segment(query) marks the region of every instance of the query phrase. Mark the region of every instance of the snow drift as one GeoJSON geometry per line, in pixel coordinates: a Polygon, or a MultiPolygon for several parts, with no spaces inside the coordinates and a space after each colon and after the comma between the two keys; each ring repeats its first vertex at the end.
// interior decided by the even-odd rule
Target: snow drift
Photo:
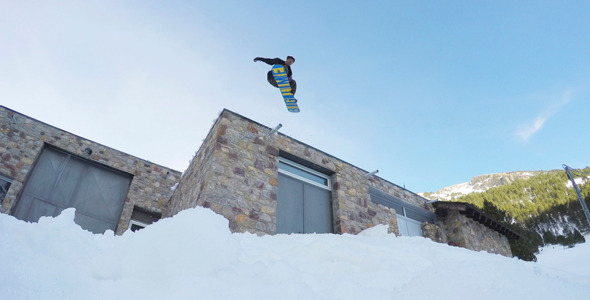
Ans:
{"type": "Polygon", "coordinates": [[[172,218],[164,219],[138,232],[128,232],[121,236],[114,236],[112,232],[96,235],[83,230],[74,223],[75,209],[68,209],[56,218],[43,218],[37,223],[27,223],[0,213],[0,258],[0,294],[2,299],[294,299],[451,299],[476,296],[483,299],[586,299],[590,293],[590,264],[587,258],[590,248],[585,244],[572,249],[549,249],[539,256],[539,262],[532,263],[483,252],[477,252],[436,243],[424,238],[397,237],[388,234],[385,227],[377,226],[355,236],[323,234],[260,236],[249,234],[231,234],[226,219],[204,208],[185,210],[172,218]]]}

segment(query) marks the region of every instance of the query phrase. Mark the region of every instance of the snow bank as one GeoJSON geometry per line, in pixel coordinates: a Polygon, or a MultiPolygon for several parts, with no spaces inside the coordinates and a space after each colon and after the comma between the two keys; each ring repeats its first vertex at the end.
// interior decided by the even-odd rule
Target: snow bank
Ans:
{"type": "Polygon", "coordinates": [[[73,221],[75,213],[73,209],[65,210],[58,218],[42,218],[39,223],[26,223],[0,213],[0,258],[0,293],[2,299],[240,299],[401,299],[452,299],[468,297],[487,299],[586,299],[590,291],[590,264],[586,258],[589,246],[557,251],[561,260],[541,255],[538,263],[529,263],[496,255],[437,244],[423,238],[396,237],[387,233],[387,226],[377,226],[358,235],[281,235],[260,237],[250,234],[230,234],[226,220],[207,209],[197,208],[184,211],[172,218],[162,220],[136,233],[128,232],[122,236],[113,236],[112,231],[102,235],[95,235],[78,227],[73,221]]]}

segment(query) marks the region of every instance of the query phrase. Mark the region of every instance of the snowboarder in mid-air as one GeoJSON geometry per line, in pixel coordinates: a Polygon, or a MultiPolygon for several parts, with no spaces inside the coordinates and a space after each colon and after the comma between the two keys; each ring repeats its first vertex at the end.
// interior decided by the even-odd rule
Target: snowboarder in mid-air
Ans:
{"type": "MultiPolygon", "coordinates": [[[[254,58],[254,62],[261,61],[269,65],[281,65],[285,68],[291,88],[291,92],[294,96],[297,86],[296,81],[292,79],[292,71],[290,66],[295,62],[295,58],[292,56],[287,56],[286,62],[278,57],[273,59],[258,57],[254,58]]],[[[267,72],[267,79],[270,84],[275,87],[279,87],[271,71],[267,72]]]]}

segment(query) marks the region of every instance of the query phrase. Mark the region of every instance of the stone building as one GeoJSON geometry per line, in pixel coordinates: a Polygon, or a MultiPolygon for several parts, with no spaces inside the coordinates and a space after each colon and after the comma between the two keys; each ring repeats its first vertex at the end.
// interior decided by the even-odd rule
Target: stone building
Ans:
{"type": "Polygon", "coordinates": [[[388,224],[392,233],[407,232],[421,232],[420,225],[423,221],[434,222],[434,215],[428,208],[427,199],[330,155],[251,120],[225,109],[213,126],[172,197],[167,216],[197,205],[207,207],[229,219],[231,230],[235,232],[249,232],[261,234],[290,233],[357,233],[376,224],[388,224]],[[396,218],[396,208],[400,217],[396,218]]]}
{"type": "Polygon", "coordinates": [[[76,223],[88,230],[99,233],[111,230],[121,235],[130,227],[143,227],[160,218],[169,202],[173,186],[178,183],[182,173],[135,157],[54,127],[0,105],[0,197],[1,201],[0,212],[11,214],[20,219],[36,222],[42,216],[57,216],[64,208],[76,207],[76,223]]]}
{"type": "Polygon", "coordinates": [[[460,202],[434,202],[435,212],[437,216],[435,224],[439,226],[431,230],[425,229],[430,226],[424,223],[424,235],[436,241],[477,251],[485,251],[499,254],[507,256],[513,256],[508,239],[520,239],[519,235],[501,223],[493,219],[471,204],[460,202]]]}
{"type": "MultiPolygon", "coordinates": [[[[443,215],[442,211],[458,211],[449,207],[435,211],[430,201],[395,184],[279,132],[228,110],[223,110],[190,165],[173,195],[166,216],[171,216],[184,209],[196,206],[207,207],[226,217],[233,232],[249,232],[259,234],[294,233],[349,233],[354,234],[378,224],[387,224],[391,233],[410,236],[425,236],[439,242],[460,246],[477,251],[481,250],[511,256],[510,248],[507,237],[518,238],[512,232],[495,230],[470,219],[463,219],[464,213],[443,215]],[[456,233],[460,228],[463,235],[456,233]]],[[[479,216],[486,216],[479,211],[479,216]]]]}
{"type": "Polygon", "coordinates": [[[182,210],[198,206],[209,208],[228,219],[231,232],[249,232],[257,234],[321,233],[354,234],[378,224],[387,224],[391,234],[413,236],[426,236],[438,242],[455,244],[463,247],[511,256],[505,232],[497,234],[491,229],[469,219],[464,220],[460,209],[447,207],[436,211],[430,201],[406,189],[304,143],[283,134],[276,128],[272,129],[228,110],[222,111],[188,168],[183,174],[93,142],[27,117],[4,107],[0,107],[0,150],[2,162],[0,166],[0,180],[5,186],[1,211],[28,221],[36,221],[41,215],[55,215],[65,207],[72,206],[77,208],[76,223],[97,233],[111,228],[119,235],[132,226],[143,227],[161,217],[171,217],[182,210]]]}

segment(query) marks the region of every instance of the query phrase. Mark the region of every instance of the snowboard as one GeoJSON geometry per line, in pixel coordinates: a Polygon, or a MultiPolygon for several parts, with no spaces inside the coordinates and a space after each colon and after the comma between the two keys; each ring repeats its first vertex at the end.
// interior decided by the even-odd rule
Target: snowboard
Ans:
{"type": "Polygon", "coordinates": [[[272,73],[277,84],[280,90],[282,95],[288,111],[294,113],[301,112],[297,104],[297,101],[291,91],[291,87],[287,75],[285,68],[281,65],[274,65],[272,69],[272,73]]]}

